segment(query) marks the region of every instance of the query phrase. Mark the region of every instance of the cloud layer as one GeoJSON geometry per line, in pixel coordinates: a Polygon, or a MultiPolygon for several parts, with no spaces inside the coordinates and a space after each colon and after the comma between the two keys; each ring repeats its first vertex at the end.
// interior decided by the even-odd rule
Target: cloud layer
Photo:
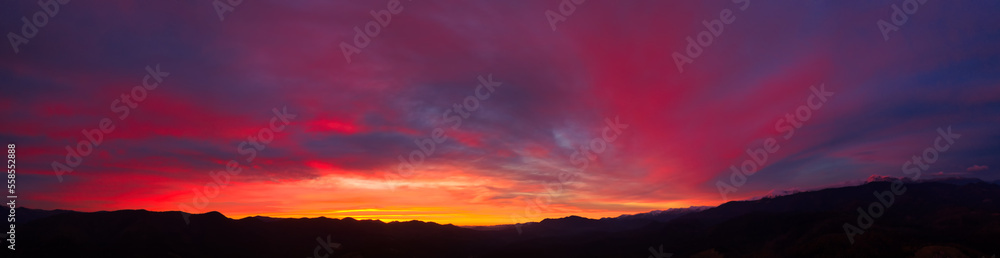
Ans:
{"type": "MultiPolygon", "coordinates": [[[[512,213],[534,220],[573,214],[596,217],[723,202],[717,182],[730,182],[731,167],[753,158],[746,153],[775,139],[778,147],[729,199],[756,197],[777,189],[810,188],[880,175],[903,176],[901,165],[933,144],[939,128],[951,127],[962,137],[932,165],[931,172],[975,172],[977,177],[997,179],[997,171],[978,168],[1000,166],[1000,115],[1000,29],[995,2],[958,1],[926,3],[885,40],[876,21],[892,19],[894,0],[853,3],[812,1],[582,2],[553,29],[545,11],[559,12],[561,1],[484,2],[401,1],[399,12],[347,62],[341,42],[354,45],[357,26],[362,30],[391,1],[245,1],[224,14],[222,22],[211,1],[68,2],[26,43],[0,52],[2,140],[18,144],[18,184],[25,207],[88,210],[138,209],[177,210],[179,204],[189,204],[230,160],[240,160],[242,169],[200,212],[216,210],[232,216],[322,216],[435,221],[462,224],[508,224],[512,213]],[[67,146],[76,146],[107,117],[116,126],[60,183],[51,163],[66,163],[67,146]],[[297,116],[248,162],[240,144],[267,128],[276,108],[297,116]],[[581,171],[571,156],[604,133],[606,118],[629,126],[581,171]],[[399,159],[422,147],[414,142],[431,137],[439,127],[447,138],[410,175],[386,182],[398,173],[399,159]],[[157,64],[167,76],[121,118],[124,102],[157,64]],[[580,174],[535,215],[524,213],[567,170],[580,174]],[[458,112],[477,91],[481,75],[502,83],[466,117],[458,112]],[[690,42],[707,30],[713,40],[679,72],[674,53],[689,56],[690,42]],[[821,107],[797,114],[821,85],[832,94],[821,107]],[[734,19],[716,31],[712,24],[727,9],[734,19]]],[[[15,2],[0,8],[2,31],[21,34],[22,18],[43,10],[32,2],[15,2]]]]}

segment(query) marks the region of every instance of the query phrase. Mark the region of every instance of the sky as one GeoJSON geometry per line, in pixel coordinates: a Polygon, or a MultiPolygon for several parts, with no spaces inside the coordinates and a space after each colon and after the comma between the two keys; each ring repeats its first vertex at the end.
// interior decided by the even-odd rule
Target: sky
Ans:
{"type": "Polygon", "coordinates": [[[870,176],[915,177],[905,169],[921,171],[920,178],[965,177],[1000,180],[1000,16],[1000,2],[990,1],[851,1],[555,1],[197,1],[58,1],[40,6],[32,0],[0,3],[0,31],[7,35],[0,53],[0,141],[16,145],[16,185],[19,207],[89,211],[136,209],[198,213],[217,211],[234,218],[253,216],[418,220],[465,225],[509,224],[575,215],[596,218],[692,206],[711,206],[789,189],[815,189],[862,182],[870,176]],[[918,155],[924,167],[910,163],[918,155]]]}

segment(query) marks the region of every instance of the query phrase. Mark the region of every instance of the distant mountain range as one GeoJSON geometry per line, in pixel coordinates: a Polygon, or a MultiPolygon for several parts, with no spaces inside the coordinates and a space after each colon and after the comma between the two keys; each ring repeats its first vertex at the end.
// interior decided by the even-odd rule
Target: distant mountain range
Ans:
{"type": "Polygon", "coordinates": [[[845,223],[858,225],[859,207],[865,209],[878,200],[875,195],[891,189],[893,180],[873,180],[861,185],[772,195],[753,200],[727,202],[717,207],[695,207],[649,212],[612,218],[592,219],[575,216],[522,224],[519,233],[513,224],[484,227],[463,227],[416,221],[387,223],[371,220],[316,218],[291,219],[252,217],[235,220],[216,212],[190,215],[190,224],[185,224],[181,212],[154,212],[138,210],[87,213],[61,210],[51,211],[17,208],[17,249],[11,257],[45,257],[68,256],[101,257],[469,257],[668,257],[722,257],[989,257],[1000,252],[1000,184],[975,179],[958,178],[905,183],[906,191],[894,197],[892,204],[850,243],[844,228],[845,223]]]}

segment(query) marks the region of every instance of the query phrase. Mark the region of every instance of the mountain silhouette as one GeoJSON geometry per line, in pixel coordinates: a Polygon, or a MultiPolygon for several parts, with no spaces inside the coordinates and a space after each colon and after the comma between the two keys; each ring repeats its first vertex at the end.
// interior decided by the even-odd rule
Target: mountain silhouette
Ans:
{"type": "Polygon", "coordinates": [[[232,220],[217,212],[190,215],[187,224],[182,212],[158,212],[139,210],[100,212],[51,211],[17,208],[17,257],[85,256],[89,257],[652,257],[660,250],[674,257],[987,257],[1000,252],[1000,185],[975,179],[948,179],[905,183],[905,192],[894,196],[892,203],[860,234],[855,235],[852,244],[844,228],[845,223],[858,225],[859,207],[865,209],[879,200],[876,194],[891,190],[893,180],[876,180],[860,185],[764,197],[758,200],[732,201],[716,207],[692,207],[598,219],[574,216],[518,225],[501,225],[489,227],[462,227],[421,221],[391,222],[368,220],[317,218],[274,218],[258,216],[232,220]]]}

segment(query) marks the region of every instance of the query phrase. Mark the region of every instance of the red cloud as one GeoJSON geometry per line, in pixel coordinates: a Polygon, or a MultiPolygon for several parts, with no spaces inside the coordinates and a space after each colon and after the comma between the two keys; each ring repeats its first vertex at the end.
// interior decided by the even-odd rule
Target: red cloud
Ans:
{"type": "Polygon", "coordinates": [[[989,169],[990,168],[986,165],[973,165],[973,166],[966,169],[966,170],[971,172],[976,171],[984,171],[989,169]]]}

